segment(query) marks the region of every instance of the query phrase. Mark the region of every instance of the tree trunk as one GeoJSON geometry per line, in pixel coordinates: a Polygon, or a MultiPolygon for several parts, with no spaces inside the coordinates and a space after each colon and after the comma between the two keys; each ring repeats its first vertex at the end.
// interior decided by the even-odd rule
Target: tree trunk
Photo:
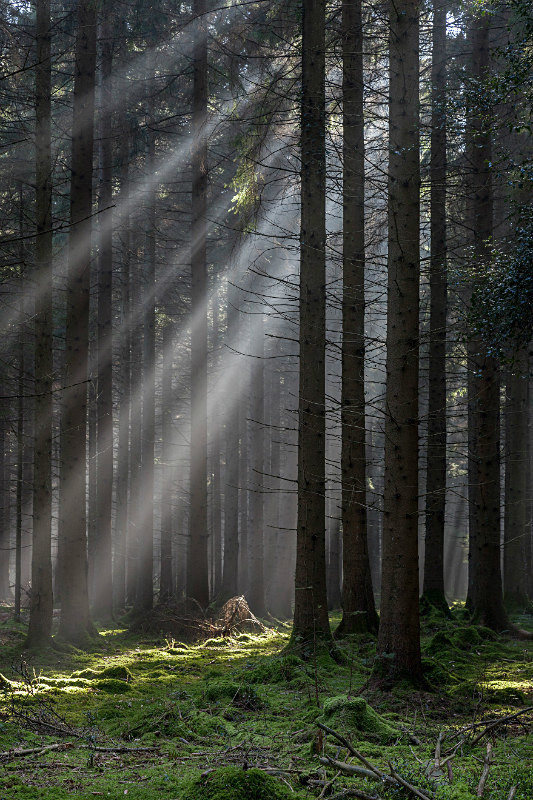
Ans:
{"type": "Polygon", "coordinates": [[[207,191],[207,138],[205,129],[207,118],[207,49],[206,0],[193,0],[194,32],[193,78],[192,212],[191,251],[192,286],[191,377],[191,435],[190,540],[187,570],[187,594],[195,599],[204,607],[209,604],[208,559],[207,489],[207,320],[206,213],[207,191]]]}
{"type": "MultiPolygon", "coordinates": [[[[237,594],[238,586],[239,538],[239,486],[240,482],[239,471],[239,431],[240,377],[237,369],[234,369],[235,376],[232,388],[235,392],[235,398],[228,408],[225,432],[225,477],[224,500],[224,543],[222,584],[219,599],[223,602],[237,594]]],[[[226,324],[226,341],[228,352],[237,340],[236,331],[238,327],[238,293],[232,282],[228,282],[226,324]]],[[[233,362],[240,357],[232,353],[229,368],[233,368],[233,362]]]]}
{"type": "Polygon", "coordinates": [[[52,264],[51,101],[51,35],[50,0],[38,0],[36,4],[37,19],[36,26],[37,51],[35,83],[36,138],[36,281],[39,291],[35,306],[34,327],[35,336],[34,355],[35,370],[33,512],[33,522],[30,612],[27,647],[39,647],[48,644],[51,636],[53,604],[51,546],[52,504],[52,390],[53,366],[52,274],[52,264]]]}
{"type": "Polygon", "coordinates": [[[517,358],[506,388],[506,449],[504,541],[504,599],[506,607],[510,610],[523,610],[531,607],[528,595],[526,570],[527,558],[527,545],[529,536],[527,506],[528,470],[528,357],[527,350],[522,349],[517,358]]]}
{"type": "Polygon", "coordinates": [[[10,533],[10,498],[9,475],[9,459],[7,453],[8,444],[7,435],[9,420],[8,413],[4,418],[0,418],[0,600],[5,601],[11,601],[10,580],[10,554],[11,550],[10,533]]]}
{"type": "Polygon", "coordinates": [[[419,206],[420,177],[419,154],[419,22],[417,0],[403,0],[390,5],[389,164],[387,335],[384,508],[381,607],[376,670],[387,682],[405,678],[414,684],[422,682],[420,646],[418,552],[418,368],[419,346],[419,206]]]}
{"type": "MultiPolygon", "coordinates": [[[[171,319],[167,319],[163,327],[162,341],[163,355],[161,390],[161,435],[162,439],[161,452],[161,539],[159,600],[163,602],[174,595],[172,565],[173,517],[172,509],[174,461],[175,449],[173,441],[173,400],[172,391],[173,361],[175,326],[171,319]]],[[[172,314],[168,309],[167,314],[172,314]]]]}
{"type": "Polygon", "coordinates": [[[447,306],[446,245],[446,14],[445,4],[440,0],[434,4],[433,23],[431,90],[432,118],[431,122],[430,201],[431,234],[429,364],[427,463],[425,552],[423,595],[426,601],[449,616],[449,611],[444,589],[444,534],[446,491],[446,328],[447,306]]]}
{"type": "MultiPolygon", "coordinates": [[[[142,614],[153,608],[154,515],[154,469],[155,447],[155,299],[156,224],[155,189],[151,186],[148,193],[147,204],[145,211],[147,228],[144,243],[144,260],[142,286],[143,352],[142,396],[141,457],[142,483],[142,505],[138,519],[138,553],[136,594],[134,608],[135,613],[142,614]]],[[[146,176],[151,179],[154,171],[155,149],[154,134],[148,131],[148,150],[146,160],[146,176]]]]}
{"type": "Polygon", "coordinates": [[[115,609],[124,610],[126,605],[126,582],[127,548],[130,506],[128,500],[130,461],[129,455],[131,403],[131,336],[130,327],[131,323],[130,282],[130,221],[127,209],[129,198],[129,161],[130,139],[126,115],[123,116],[119,127],[122,132],[120,154],[120,201],[122,209],[121,218],[122,228],[119,239],[121,252],[120,269],[120,339],[119,375],[118,380],[120,390],[119,409],[116,496],[116,512],[113,580],[115,609]]]}
{"type": "Polygon", "coordinates": [[[250,535],[250,565],[248,601],[251,609],[258,616],[264,616],[266,612],[265,603],[264,562],[264,464],[265,448],[264,415],[265,410],[264,399],[264,322],[261,314],[257,314],[255,321],[258,346],[252,365],[250,415],[250,441],[249,460],[250,464],[249,483],[250,490],[249,505],[250,535]]]}
{"type": "Polygon", "coordinates": [[[87,565],[86,455],[89,296],[90,292],[93,133],[96,48],[96,5],[88,0],[80,0],[78,7],[75,79],[74,89],[70,213],[70,230],[68,264],[66,336],[65,379],[61,433],[61,465],[60,478],[63,518],[63,551],[65,568],[62,575],[60,635],[69,642],[82,643],[87,635],[94,632],[89,613],[87,565]]]}
{"type": "MultiPolygon", "coordinates": [[[[212,477],[211,514],[211,531],[213,566],[211,594],[214,598],[219,595],[222,581],[222,508],[221,485],[221,460],[222,416],[219,409],[221,404],[217,402],[216,406],[211,410],[210,415],[212,427],[211,442],[211,473],[212,477]]],[[[220,365],[219,351],[220,347],[219,298],[216,288],[213,292],[212,307],[212,351],[211,368],[216,383],[219,375],[220,365]]],[[[215,390],[214,395],[218,395],[215,390]]]]}
{"type": "Polygon", "coordinates": [[[342,594],[343,616],[335,636],[368,631],[377,632],[379,623],[374,601],[367,542],[366,455],[365,391],[364,378],[365,356],[364,328],[365,314],[365,209],[363,71],[363,36],[361,3],[350,0],[344,0],[342,8],[343,48],[343,291],[342,392],[341,404],[342,440],[341,466],[342,478],[343,577],[342,594]]]}
{"type": "Polygon", "coordinates": [[[297,551],[296,558],[294,623],[292,637],[294,641],[313,642],[316,638],[331,639],[327,606],[325,555],[325,283],[325,166],[325,0],[303,0],[301,132],[301,193],[299,407],[297,551]]]}
{"type": "Polygon", "coordinates": [[[112,183],[113,179],[112,124],[113,91],[112,78],[113,56],[113,15],[110,11],[103,14],[101,56],[100,121],[100,165],[98,285],[97,330],[98,375],[97,380],[97,456],[96,464],[97,478],[96,496],[97,502],[96,510],[97,517],[95,557],[96,571],[93,578],[92,610],[97,619],[110,620],[113,613],[111,518],[112,512],[113,468],[113,387],[112,364],[113,355],[112,338],[113,241],[112,183]]]}
{"type": "MultiPolygon", "coordinates": [[[[475,534],[469,541],[469,603],[474,617],[479,623],[501,631],[509,626],[503,602],[501,573],[500,526],[500,490],[499,423],[500,395],[499,367],[494,357],[488,354],[482,342],[475,340],[469,345],[475,359],[475,371],[469,378],[469,404],[471,411],[469,418],[469,449],[469,459],[475,471],[475,484],[473,493],[469,498],[475,534]]],[[[476,263],[482,265],[489,255],[489,239],[493,232],[493,196],[490,166],[491,158],[490,108],[480,106],[478,87],[489,75],[489,41],[490,19],[483,14],[473,18],[470,35],[472,51],[471,75],[473,80],[471,104],[468,117],[471,181],[470,216],[474,239],[473,244],[476,263]]]]}

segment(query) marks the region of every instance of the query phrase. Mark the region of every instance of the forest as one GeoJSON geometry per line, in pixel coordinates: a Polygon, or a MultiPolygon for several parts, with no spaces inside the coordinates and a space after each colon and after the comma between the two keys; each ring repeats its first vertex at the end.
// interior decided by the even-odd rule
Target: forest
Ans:
{"type": "Polygon", "coordinates": [[[533,185],[533,10],[526,0],[176,0],[0,0],[0,765],[0,800],[106,796],[179,800],[279,800],[307,798],[532,800],[533,796],[533,497],[532,489],[533,185]]]}

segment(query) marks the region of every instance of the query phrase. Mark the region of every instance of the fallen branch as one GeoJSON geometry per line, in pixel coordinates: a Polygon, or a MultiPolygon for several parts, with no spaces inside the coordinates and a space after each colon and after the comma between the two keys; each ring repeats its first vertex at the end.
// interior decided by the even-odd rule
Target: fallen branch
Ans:
{"type": "Polygon", "coordinates": [[[428,795],[424,793],[416,787],[408,782],[401,776],[396,772],[389,762],[389,766],[391,773],[392,778],[399,784],[405,788],[413,794],[422,800],[432,800],[433,795],[428,795]]]}
{"type": "Polygon", "coordinates": [[[491,764],[493,763],[492,757],[492,745],[489,741],[487,744],[486,754],[484,758],[484,764],[481,776],[478,785],[476,793],[476,797],[483,797],[486,782],[490,769],[491,764]]]}
{"type": "Polygon", "coordinates": [[[29,756],[27,755],[41,754],[48,751],[69,749],[75,746],[73,743],[68,743],[63,742],[59,743],[32,748],[16,749],[11,750],[0,753],[0,760],[12,760],[16,758],[29,756]]]}
{"type": "Polygon", "coordinates": [[[382,782],[395,786],[397,785],[396,781],[388,775],[379,771],[367,769],[353,764],[336,760],[329,756],[326,755],[319,758],[320,763],[334,767],[339,770],[344,774],[382,782]]]}
{"type": "Polygon", "coordinates": [[[119,746],[109,747],[89,745],[81,745],[81,749],[89,749],[95,752],[114,752],[118,753],[139,752],[148,752],[159,751],[160,747],[156,746],[136,747],[119,746]]]}
{"type": "Polygon", "coordinates": [[[511,721],[524,714],[533,711],[533,706],[528,706],[516,712],[500,717],[488,720],[484,720],[479,722],[473,723],[456,731],[448,736],[449,739],[453,739],[464,735],[481,727],[485,726],[484,730],[482,731],[472,740],[471,744],[474,745],[478,743],[485,735],[504,723],[511,721]]]}

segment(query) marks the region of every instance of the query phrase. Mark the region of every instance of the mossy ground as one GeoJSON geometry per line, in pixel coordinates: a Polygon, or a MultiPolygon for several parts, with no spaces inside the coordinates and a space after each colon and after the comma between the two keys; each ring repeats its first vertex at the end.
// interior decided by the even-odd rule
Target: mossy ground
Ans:
{"type": "MultiPolygon", "coordinates": [[[[6,614],[0,629],[0,672],[7,680],[0,688],[0,800],[88,800],[98,796],[136,800],[166,800],[218,800],[218,774],[233,800],[237,800],[251,778],[241,775],[257,767],[276,771],[270,777],[281,799],[288,795],[296,800],[317,797],[336,772],[320,765],[319,755],[346,758],[332,738],[318,735],[317,719],[344,733],[370,761],[386,771],[389,760],[411,782],[431,790],[436,800],[469,800],[474,797],[487,741],[472,746],[466,741],[453,760],[453,783],[426,777],[439,732],[445,732],[451,747],[454,731],[473,722],[524,709],[533,702],[533,643],[507,640],[459,621],[429,616],[423,622],[424,664],[435,691],[421,693],[400,687],[387,695],[364,688],[372,667],[374,640],[359,634],[337,644],[343,658],[334,660],[324,651],[306,660],[286,650],[291,630],[287,627],[257,635],[246,633],[196,644],[133,637],[124,630],[105,630],[91,652],[50,650],[31,654],[23,652],[24,625],[14,625],[6,614]],[[361,714],[380,726],[357,724],[361,714]],[[418,736],[421,744],[415,747],[407,734],[418,736]],[[33,753],[13,755],[23,748],[33,753]],[[212,769],[203,783],[200,775],[212,769]]],[[[517,785],[515,800],[530,800],[533,796],[533,737],[528,730],[533,714],[525,713],[522,725],[511,723],[497,730],[493,760],[484,797],[490,800],[506,800],[511,786],[517,785]]],[[[339,776],[333,785],[336,792],[353,785],[354,778],[339,776]]],[[[408,795],[380,788],[382,796],[402,799],[408,795]]],[[[375,793],[377,785],[357,780],[357,787],[375,793]]],[[[531,617],[518,619],[520,626],[532,628],[531,617]]],[[[269,800],[278,797],[271,788],[269,800]]]]}

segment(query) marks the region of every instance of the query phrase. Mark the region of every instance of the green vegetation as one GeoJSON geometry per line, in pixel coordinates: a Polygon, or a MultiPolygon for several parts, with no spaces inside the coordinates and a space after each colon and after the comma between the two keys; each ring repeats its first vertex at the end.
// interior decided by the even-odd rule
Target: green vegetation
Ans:
{"type": "MultiPolygon", "coordinates": [[[[491,762],[483,794],[485,800],[506,800],[515,786],[514,800],[529,800],[533,795],[532,745],[533,643],[502,638],[463,623],[455,613],[455,620],[431,615],[424,620],[424,667],[433,691],[413,692],[406,686],[385,694],[367,687],[375,646],[372,636],[358,635],[338,643],[338,661],[321,651],[305,660],[288,650],[290,631],[286,628],[258,634],[245,633],[183,646],[179,642],[135,637],[124,630],[105,631],[91,652],[47,650],[31,654],[23,652],[24,631],[7,620],[1,624],[0,694],[0,800],[88,800],[97,796],[135,800],[277,800],[315,798],[332,782],[324,797],[352,788],[389,800],[406,800],[411,795],[403,786],[379,784],[365,776],[345,774],[334,762],[362,766],[335,737],[319,728],[320,722],[346,739],[376,768],[389,775],[391,769],[433,800],[474,800],[486,758],[491,762]]],[[[520,627],[531,627],[531,618],[522,617],[520,627]]]]}

